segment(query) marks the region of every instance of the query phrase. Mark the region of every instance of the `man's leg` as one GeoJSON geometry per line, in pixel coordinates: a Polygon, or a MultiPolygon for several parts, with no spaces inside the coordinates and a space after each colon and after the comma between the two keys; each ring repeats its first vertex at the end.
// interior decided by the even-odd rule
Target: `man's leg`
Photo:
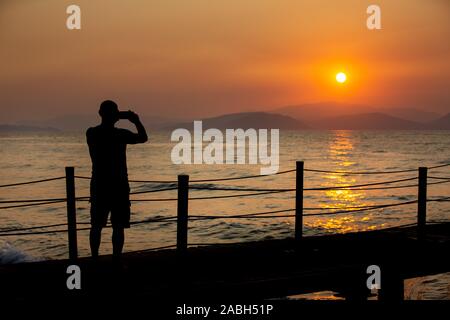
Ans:
{"type": "Polygon", "coordinates": [[[121,257],[124,244],[124,228],[122,227],[113,227],[112,241],[113,247],[113,257],[116,258],[120,258],[121,257]]]}
{"type": "Polygon", "coordinates": [[[97,258],[98,257],[99,249],[101,242],[101,237],[102,227],[98,226],[92,226],[90,232],[90,240],[91,254],[93,258],[97,258]]]}

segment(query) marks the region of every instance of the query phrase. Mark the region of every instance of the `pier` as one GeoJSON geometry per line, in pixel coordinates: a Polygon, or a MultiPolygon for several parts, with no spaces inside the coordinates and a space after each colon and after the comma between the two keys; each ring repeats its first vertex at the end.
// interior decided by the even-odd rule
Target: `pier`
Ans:
{"type": "MultiPolygon", "coordinates": [[[[189,197],[189,189],[203,190],[207,188],[195,184],[211,180],[191,180],[188,175],[180,175],[176,181],[177,186],[133,193],[138,194],[177,190],[177,199],[155,198],[152,200],[177,201],[177,215],[139,221],[133,223],[151,223],[161,221],[171,221],[177,224],[177,244],[159,248],[148,248],[124,254],[124,266],[119,268],[111,264],[111,256],[102,256],[96,264],[88,257],[78,257],[77,246],[77,231],[90,228],[77,226],[75,201],[87,201],[86,197],[75,197],[75,179],[89,179],[89,177],[76,176],[73,168],[66,168],[66,176],[49,179],[66,179],[67,198],[57,199],[45,199],[0,201],[3,209],[32,205],[49,205],[60,202],[67,202],[67,221],[60,224],[26,228],[0,229],[0,237],[66,232],[68,236],[69,251],[67,260],[56,260],[0,266],[1,296],[9,300],[46,299],[61,299],[69,297],[86,301],[98,295],[112,298],[122,294],[126,299],[197,299],[207,300],[240,298],[261,299],[275,299],[298,294],[330,290],[349,300],[366,300],[371,294],[366,284],[368,267],[375,264],[381,268],[381,288],[378,294],[379,300],[398,301],[403,299],[404,279],[449,272],[450,266],[447,257],[450,247],[450,221],[427,221],[427,203],[431,201],[442,202],[450,201],[449,195],[431,199],[427,198],[427,185],[449,183],[450,178],[429,175],[428,171],[450,164],[412,169],[383,172],[345,172],[345,174],[387,174],[411,172],[415,177],[349,186],[310,188],[304,188],[304,172],[332,172],[305,168],[304,163],[298,160],[295,169],[278,173],[296,172],[296,188],[286,189],[237,188],[211,189],[217,191],[236,191],[235,195],[200,197],[189,197]],[[275,219],[279,217],[291,217],[295,219],[295,231],[291,238],[226,244],[216,243],[193,244],[189,242],[188,225],[190,220],[209,219],[275,219]],[[309,216],[345,214],[390,207],[413,205],[417,207],[417,223],[370,231],[305,237],[303,231],[303,221],[309,216]],[[314,190],[348,189],[369,190],[396,188],[417,188],[417,200],[328,211],[305,207],[303,203],[303,193],[314,190]],[[283,210],[223,216],[202,216],[189,214],[189,201],[245,196],[254,196],[280,192],[295,192],[295,207],[283,210]],[[66,286],[67,275],[66,270],[71,263],[80,266],[82,275],[82,290],[68,290],[66,286]],[[65,225],[67,229],[53,229],[65,225]]],[[[244,179],[257,179],[259,175],[212,180],[217,181],[244,179]]],[[[27,183],[42,183],[50,180],[46,179],[27,183]]]]}

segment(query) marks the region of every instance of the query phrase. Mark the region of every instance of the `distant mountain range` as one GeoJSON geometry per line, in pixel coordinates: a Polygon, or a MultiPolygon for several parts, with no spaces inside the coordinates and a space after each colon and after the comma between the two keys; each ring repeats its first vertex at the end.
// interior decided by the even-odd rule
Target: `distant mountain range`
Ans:
{"type": "MultiPolygon", "coordinates": [[[[193,120],[203,120],[203,128],[216,128],[220,129],[229,128],[277,128],[285,130],[320,129],[376,130],[450,130],[450,113],[443,116],[436,113],[410,108],[381,108],[364,105],[346,104],[331,102],[325,103],[306,104],[276,108],[268,112],[247,112],[228,114],[201,119],[194,119],[184,120],[145,116],[141,117],[142,122],[150,130],[167,130],[177,128],[192,128],[193,120]]],[[[58,130],[71,131],[84,131],[89,127],[99,124],[99,119],[96,114],[90,115],[74,115],[62,116],[42,121],[25,121],[7,125],[0,125],[0,131],[54,131],[58,130]]],[[[120,121],[118,126],[132,128],[135,127],[126,121],[120,121]]]]}
{"type": "MultiPolygon", "coordinates": [[[[278,128],[286,130],[318,129],[345,130],[428,130],[441,129],[450,130],[450,113],[442,117],[439,114],[415,109],[382,109],[359,105],[349,105],[333,103],[322,103],[297,106],[290,106],[276,109],[272,112],[252,112],[228,114],[210,118],[203,119],[203,124],[204,128],[216,128],[220,129],[227,128],[278,128]],[[393,114],[398,114],[406,116],[404,117],[394,116],[393,114]],[[377,111],[378,110],[390,111],[389,113],[377,111]],[[369,110],[373,112],[360,112],[369,110]],[[421,119],[419,121],[410,119],[421,119]]],[[[187,128],[192,128],[192,122],[188,123],[180,123],[169,126],[167,129],[180,127],[187,128]]]]}
{"type": "Polygon", "coordinates": [[[311,127],[317,129],[336,129],[359,130],[417,130],[450,129],[450,118],[449,114],[443,117],[437,113],[411,108],[381,108],[364,105],[346,104],[332,102],[328,103],[319,103],[290,106],[274,109],[274,112],[286,115],[298,120],[302,121],[311,127]]]}
{"type": "MultiPolygon", "coordinates": [[[[229,128],[241,128],[245,129],[250,128],[277,128],[287,130],[321,129],[340,130],[421,130],[446,129],[450,130],[450,114],[428,123],[420,123],[407,120],[381,113],[370,113],[346,115],[319,119],[315,120],[311,125],[305,123],[292,117],[274,113],[256,112],[238,113],[203,119],[203,129],[216,128],[220,129],[229,128]]],[[[191,129],[194,123],[190,122],[188,123],[180,123],[166,128],[166,129],[183,128],[191,129]]]]}
{"type": "Polygon", "coordinates": [[[439,129],[450,130],[450,113],[442,117],[431,122],[430,124],[432,128],[439,129]]]}
{"type": "Polygon", "coordinates": [[[385,114],[389,116],[401,118],[401,119],[421,123],[426,123],[437,119],[442,116],[437,113],[411,108],[382,108],[365,105],[348,104],[332,102],[323,102],[325,103],[320,103],[296,105],[283,107],[274,109],[273,112],[290,116],[296,119],[299,119],[308,123],[313,123],[326,119],[338,117],[365,114],[385,114]]]}

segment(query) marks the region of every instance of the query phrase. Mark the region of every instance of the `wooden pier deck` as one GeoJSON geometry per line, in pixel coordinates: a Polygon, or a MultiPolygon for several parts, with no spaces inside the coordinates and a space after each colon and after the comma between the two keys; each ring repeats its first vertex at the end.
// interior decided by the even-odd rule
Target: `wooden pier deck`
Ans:
{"type": "Polygon", "coordinates": [[[365,300],[369,292],[366,286],[368,265],[378,265],[381,269],[381,284],[380,299],[401,300],[403,296],[403,280],[407,278],[450,272],[450,261],[448,257],[450,246],[450,223],[426,224],[423,238],[417,239],[417,226],[400,227],[383,230],[355,233],[307,237],[300,239],[269,240],[239,244],[191,247],[185,253],[169,250],[124,254],[124,269],[118,270],[113,267],[110,256],[104,256],[95,264],[88,258],[79,258],[76,263],[81,269],[82,290],[68,290],[66,286],[66,268],[73,263],[68,260],[58,260],[0,266],[1,301],[55,301],[70,298],[88,301],[100,297],[107,299],[178,300],[188,300],[216,301],[220,299],[264,299],[284,297],[288,295],[329,290],[338,292],[348,299],[365,300]]]}

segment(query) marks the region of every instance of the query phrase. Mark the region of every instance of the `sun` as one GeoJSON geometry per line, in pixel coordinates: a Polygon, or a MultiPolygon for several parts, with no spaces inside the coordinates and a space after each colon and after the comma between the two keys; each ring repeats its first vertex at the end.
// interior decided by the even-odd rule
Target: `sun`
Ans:
{"type": "Polygon", "coordinates": [[[339,83],[345,83],[347,79],[347,77],[345,73],[341,72],[340,72],[336,74],[336,81],[339,83]]]}

